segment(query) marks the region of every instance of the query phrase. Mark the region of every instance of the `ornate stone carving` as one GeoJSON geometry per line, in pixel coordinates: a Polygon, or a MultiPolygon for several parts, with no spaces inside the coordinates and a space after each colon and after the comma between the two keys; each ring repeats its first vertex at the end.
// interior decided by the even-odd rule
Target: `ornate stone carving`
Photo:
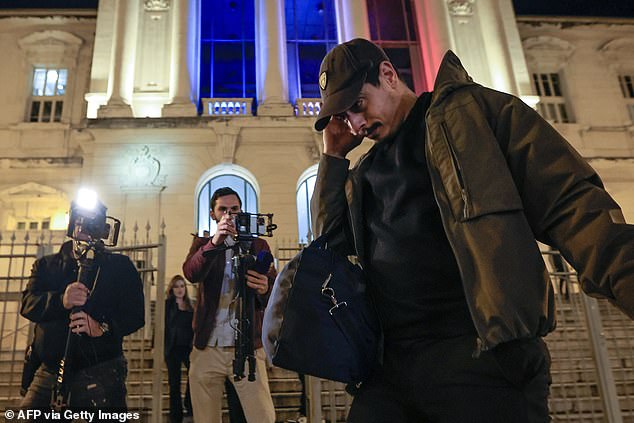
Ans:
{"type": "Polygon", "coordinates": [[[448,9],[451,15],[456,16],[473,16],[473,4],[476,0],[448,0],[447,3],[448,9]]]}
{"type": "Polygon", "coordinates": [[[143,189],[164,188],[166,176],[161,174],[161,163],[151,152],[148,146],[144,145],[129,162],[127,171],[122,184],[122,189],[143,189]]]}
{"type": "Polygon", "coordinates": [[[145,0],[144,3],[144,7],[145,11],[153,12],[162,11],[166,11],[169,9],[170,5],[169,0],[145,0]]]}

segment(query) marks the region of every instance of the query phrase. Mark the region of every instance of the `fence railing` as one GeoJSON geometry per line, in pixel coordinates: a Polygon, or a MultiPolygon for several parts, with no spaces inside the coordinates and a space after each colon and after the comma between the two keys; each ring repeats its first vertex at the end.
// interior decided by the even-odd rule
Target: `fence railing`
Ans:
{"type": "Polygon", "coordinates": [[[203,107],[202,114],[204,116],[252,116],[253,98],[203,98],[201,99],[203,107]]]}
{"type": "MultiPolygon", "coordinates": [[[[552,357],[552,383],[549,407],[554,421],[575,422],[602,422],[617,423],[634,419],[634,323],[606,301],[592,299],[581,292],[577,275],[561,258],[557,251],[543,251],[555,294],[558,328],[546,338],[552,357]]],[[[150,240],[151,228],[146,224],[144,231],[136,225],[123,238],[122,245],[112,251],[130,257],[139,271],[143,282],[146,301],[146,327],[125,338],[124,346],[129,365],[128,388],[128,403],[130,408],[142,411],[145,421],[160,422],[167,407],[163,365],[163,331],[166,239],[162,232],[157,241],[150,240]]],[[[19,388],[24,352],[32,337],[32,324],[19,315],[21,292],[26,286],[32,264],[36,258],[56,251],[63,240],[63,233],[47,232],[36,235],[28,232],[0,233],[0,370],[4,375],[0,380],[0,409],[16,406],[20,401],[19,388]]],[[[323,420],[332,423],[345,421],[352,399],[345,391],[343,384],[309,377],[306,381],[310,422],[319,423],[323,420]]],[[[301,250],[302,246],[291,242],[279,242],[276,249],[277,265],[279,270],[301,250]]]]}
{"type": "MultiPolygon", "coordinates": [[[[127,399],[129,408],[142,412],[144,421],[159,421],[163,408],[163,329],[162,320],[158,326],[154,304],[159,300],[163,303],[165,284],[165,253],[166,239],[162,229],[157,241],[151,242],[152,227],[146,224],[144,234],[136,223],[129,234],[122,236],[121,246],[110,249],[113,253],[127,255],[136,267],[142,280],[145,297],[145,327],[124,338],[124,350],[128,362],[127,399]]],[[[0,409],[17,407],[21,401],[20,388],[23,358],[26,349],[32,340],[34,324],[20,316],[21,292],[26,288],[32,265],[37,258],[57,251],[64,240],[65,231],[46,231],[36,234],[25,231],[16,231],[7,235],[0,233],[0,370],[6,377],[0,378],[0,409]]]]}

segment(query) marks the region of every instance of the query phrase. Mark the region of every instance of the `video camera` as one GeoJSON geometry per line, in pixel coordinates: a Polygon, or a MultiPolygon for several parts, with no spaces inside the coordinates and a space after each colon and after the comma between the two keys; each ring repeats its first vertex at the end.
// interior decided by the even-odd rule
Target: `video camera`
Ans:
{"type": "Polygon", "coordinates": [[[117,244],[121,221],[115,218],[106,215],[107,208],[97,197],[93,191],[84,189],[80,189],[76,199],[71,202],[69,221],[67,232],[67,236],[77,241],[94,244],[101,240],[105,240],[104,245],[111,247],[117,244]]]}
{"type": "Polygon", "coordinates": [[[239,241],[249,241],[260,236],[272,237],[272,232],[277,228],[277,225],[272,223],[273,214],[250,213],[246,212],[241,212],[233,215],[234,216],[235,226],[238,234],[236,240],[239,241]]]}

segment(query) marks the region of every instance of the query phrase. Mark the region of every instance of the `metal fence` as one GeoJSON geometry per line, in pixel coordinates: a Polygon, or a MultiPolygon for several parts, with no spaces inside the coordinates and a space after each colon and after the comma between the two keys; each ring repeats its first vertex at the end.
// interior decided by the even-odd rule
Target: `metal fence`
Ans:
{"type": "MultiPolygon", "coordinates": [[[[128,405],[130,409],[141,411],[144,421],[159,421],[164,405],[162,400],[163,382],[163,324],[155,325],[157,311],[162,313],[164,294],[165,268],[165,247],[164,224],[157,241],[152,242],[150,235],[152,228],[147,224],[142,232],[136,223],[126,241],[125,230],[122,234],[121,246],[110,249],[113,253],[127,255],[135,265],[141,277],[145,298],[145,327],[124,338],[124,349],[128,364],[128,405]],[[154,305],[158,299],[161,306],[156,311],[154,305]]],[[[26,231],[16,231],[6,235],[0,232],[0,410],[17,407],[20,402],[20,382],[25,351],[32,339],[34,325],[19,315],[21,294],[28,282],[32,265],[37,258],[57,251],[64,240],[65,231],[46,231],[36,234],[26,231]]]]}
{"type": "MultiPolygon", "coordinates": [[[[577,276],[555,251],[543,251],[555,292],[558,328],[546,338],[553,359],[550,407],[552,420],[560,422],[634,422],[634,341],[632,337],[634,323],[606,301],[593,299],[580,292],[577,276]]],[[[168,406],[163,365],[163,332],[165,269],[165,237],[162,233],[154,243],[150,238],[151,228],[147,225],[142,232],[136,225],[126,239],[123,235],[122,246],[112,250],[130,257],[141,274],[146,298],[146,326],[125,339],[124,346],[129,364],[128,389],[128,402],[131,409],[141,410],[145,421],[159,422],[168,406]]],[[[31,266],[35,259],[58,250],[64,234],[59,232],[33,233],[17,232],[9,234],[0,233],[0,410],[17,406],[20,400],[19,389],[24,352],[32,336],[32,324],[19,315],[21,292],[28,282],[31,266]]],[[[310,422],[344,422],[351,403],[351,397],[346,394],[342,384],[308,377],[306,383],[310,422]]],[[[301,250],[302,246],[278,243],[276,253],[278,270],[301,250]]]]}

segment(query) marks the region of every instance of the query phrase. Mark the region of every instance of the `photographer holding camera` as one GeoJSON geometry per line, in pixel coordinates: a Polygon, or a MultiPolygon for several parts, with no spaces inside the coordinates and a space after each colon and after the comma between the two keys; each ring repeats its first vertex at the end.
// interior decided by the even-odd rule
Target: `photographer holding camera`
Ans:
{"type": "MultiPolygon", "coordinates": [[[[183,267],[184,274],[189,281],[199,284],[199,293],[194,318],[194,348],[190,357],[190,386],[195,422],[209,421],[218,423],[222,421],[222,401],[225,378],[229,378],[235,387],[248,422],[271,423],[275,422],[275,412],[269,389],[265,357],[261,342],[262,318],[276,273],[271,265],[266,275],[251,269],[246,271],[245,285],[255,292],[255,310],[251,327],[257,375],[254,381],[243,378],[235,378],[232,363],[236,355],[236,335],[239,316],[236,310],[239,299],[237,293],[239,289],[232,265],[238,232],[235,221],[236,215],[241,211],[242,203],[237,193],[230,188],[224,187],[215,191],[210,200],[210,215],[217,224],[217,231],[211,238],[195,237],[183,267]]],[[[270,251],[269,245],[262,239],[255,237],[250,241],[251,253],[257,255],[264,251],[270,251]]]]}
{"type": "Polygon", "coordinates": [[[128,257],[108,252],[101,237],[110,227],[106,224],[105,207],[98,202],[98,212],[84,210],[74,201],[71,206],[71,219],[68,234],[72,239],[65,242],[57,253],[40,258],[34,264],[28,284],[22,294],[21,315],[36,323],[33,351],[41,361],[21,405],[21,409],[49,409],[55,406],[57,391],[63,392],[64,406],[73,409],[96,409],[114,412],[125,411],[127,363],[122,350],[122,338],[144,326],[144,294],[139,274],[128,257]],[[58,383],[58,375],[62,375],[62,384],[58,383]]]}

